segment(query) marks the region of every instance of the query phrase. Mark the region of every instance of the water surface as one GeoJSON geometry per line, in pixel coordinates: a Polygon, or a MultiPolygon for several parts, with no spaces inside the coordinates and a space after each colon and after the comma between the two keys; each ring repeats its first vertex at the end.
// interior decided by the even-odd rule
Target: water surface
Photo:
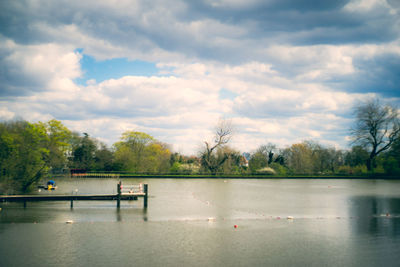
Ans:
{"type": "MultiPolygon", "coordinates": [[[[68,202],[49,202],[29,203],[24,210],[22,203],[1,203],[0,220],[0,266],[109,266],[114,265],[135,266],[397,266],[400,259],[400,181],[371,180],[265,179],[122,179],[123,184],[149,183],[149,208],[143,210],[143,200],[121,202],[121,208],[117,210],[115,201],[76,201],[72,210],[68,202]],[[75,223],[67,224],[71,220],[75,223]]],[[[116,193],[117,179],[73,179],[57,179],[58,190],[49,192],[43,191],[39,194],[61,194],[116,193]]]]}

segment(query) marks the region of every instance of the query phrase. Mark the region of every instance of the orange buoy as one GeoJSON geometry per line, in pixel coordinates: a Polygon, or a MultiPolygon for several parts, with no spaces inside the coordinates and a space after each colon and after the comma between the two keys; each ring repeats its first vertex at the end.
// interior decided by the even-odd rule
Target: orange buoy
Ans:
{"type": "Polygon", "coordinates": [[[235,223],[234,228],[238,228],[238,224],[237,226],[235,223]]]}

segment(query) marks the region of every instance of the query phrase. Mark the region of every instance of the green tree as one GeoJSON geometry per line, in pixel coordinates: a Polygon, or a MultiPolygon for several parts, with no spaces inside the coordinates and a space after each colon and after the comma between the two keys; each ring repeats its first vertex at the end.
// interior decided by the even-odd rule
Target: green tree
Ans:
{"type": "Polygon", "coordinates": [[[343,164],[343,155],[341,151],[334,148],[333,147],[329,148],[325,147],[318,143],[310,141],[306,141],[305,144],[311,149],[312,153],[313,169],[313,173],[321,174],[324,173],[334,173],[339,166],[343,164]]]}
{"type": "Polygon", "coordinates": [[[290,170],[297,174],[308,174],[313,173],[314,169],[313,160],[313,152],[311,148],[308,143],[304,142],[299,144],[294,144],[289,148],[285,150],[286,157],[288,162],[288,166],[290,170]]]}
{"type": "Polygon", "coordinates": [[[115,154],[114,152],[116,165],[120,167],[121,170],[135,172],[168,172],[171,165],[171,152],[167,145],[157,141],[154,137],[142,132],[128,131],[122,134],[121,141],[114,144],[115,154]]]}
{"type": "Polygon", "coordinates": [[[386,173],[391,174],[400,174],[400,137],[398,137],[393,143],[393,144],[387,154],[385,155],[383,165],[384,168],[386,173]]]}
{"type": "Polygon", "coordinates": [[[71,167],[74,168],[89,170],[95,170],[95,157],[97,148],[96,141],[89,137],[89,135],[85,132],[83,137],[77,136],[74,137],[73,148],[72,147],[71,167]]]}
{"type": "Polygon", "coordinates": [[[349,152],[348,150],[345,154],[345,164],[352,167],[361,165],[365,165],[369,157],[369,153],[368,152],[364,147],[360,146],[353,146],[349,152]]]}
{"type": "Polygon", "coordinates": [[[114,153],[103,144],[99,144],[100,148],[96,149],[94,157],[94,170],[99,171],[113,171],[115,167],[114,164],[114,153]]]}
{"type": "Polygon", "coordinates": [[[31,190],[35,184],[47,174],[48,166],[46,159],[49,154],[49,150],[42,145],[46,143],[47,136],[43,128],[36,124],[32,124],[25,121],[2,122],[0,125],[0,169],[1,173],[0,180],[0,191],[12,193],[20,192],[23,193],[31,190]]]}
{"type": "Polygon", "coordinates": [[[182,164],[177,161],[176,161],[171,165],[170,170],[170,172],[176,174],[176,173],[180,173],[181,172],[182,164]]]}
{"type": "Polygon", "coordinates": [[[53,119],[45,123],[41,122],[37,123],[37,127],[41,127],[46,134],[47,138],[46,138],[44,146],[49,150],[49,154],[46,158],[47,163],[53,172],[62,170],[66,168],[68,163],[68,159],[67,155],[71,150],[71,145],[69,141],[71,140],[71,131],[66,127],[59,121],[53,119]]]}
{"type": "Polygon", "coordinates": [[[266,156],[263,152],[259,151],[256,151],[255,153],[251,155],[249,162],[249,168],[252,173],[254,173],[258,170],[264,168],[268,166],[268,160],[266,156]]]}
{"type": "Polygon", "coordinates": [[[115,144],[114,145],[116,151],[115,154],[116,160],[124,169],[128,171],[139,172],[143,172],[144,170],[142,163],[143,158],[145,153],[146,146],[154,140],[154,138],[146,133],[134,131],[127,131],[122,134],[121,141],[115,144]]]}
{"type": "Polygon", "coordinates": [[[250,159],[249,162],[249,167],[251,171],[253,173],[268,166],[277,160],[279,156],[276,156],[276,150],[277,152],[276,146],[270,143],[266,144],[268,145],[261,145],[256,151],[256,152],[252,154],[250,159]]]}
{"type": "Polygon", "coordinates": [[[147,145],[144,151],[144,156],[142,160],[142,170],[146,172],[157,173],[165,173],[169,172],[170,166],[170,157],[171,153],[168,145],[162,143],[158,141],[154,141],[147,145]]]}

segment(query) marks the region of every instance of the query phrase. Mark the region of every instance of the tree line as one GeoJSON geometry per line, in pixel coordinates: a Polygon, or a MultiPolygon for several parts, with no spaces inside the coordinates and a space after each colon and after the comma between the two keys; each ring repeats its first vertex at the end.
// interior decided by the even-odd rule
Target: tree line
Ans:
{"type": "Polygon", "coordinates": [[[84,172],[121,172],[159,174],[188,174],[231,175],[275,175],[279,176],[296,175],[358,175],[376,173],[400,175],[400,127],[397,109],[389,105],[381,104],[377,98],[361,104],[355,108],[355,124],[351,130],[352,144],[348,151],[325,146],[310,140],[295,144],[285,148],[278,148],[274,144],[266,143],[250,153],[244,153],[228,146],[234,131],[230,120],[220,120],[215,129],[213,141],[205,141],[203,147],[196,156],[188,156],[173,152],[169,146],[146,133],[134,131],[125,131],[119,141],[109,147],[86,133],[81,134],[70,130],[59,121],[53,120],[46,122],[31,123],[23,120],[0,122],[0,193],[28,192],[41,180],[55,174],[65,174],[71,171],[84,172]]]}

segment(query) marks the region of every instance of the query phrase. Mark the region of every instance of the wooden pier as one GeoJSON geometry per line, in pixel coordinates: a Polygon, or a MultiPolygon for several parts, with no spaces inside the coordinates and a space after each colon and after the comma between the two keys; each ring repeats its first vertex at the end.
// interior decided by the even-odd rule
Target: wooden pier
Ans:
{"type": "Polygon", "coordinates": [[[23,202],[25,207],[27,206],[27,202],[48,201],[70,201],[71,208],[73,208],[73,201],[102,201],[106,200],[108,201],[113,200],[117,200],[117,208],[120,208],[120,202],[123,200],[136,200],[140,197],[143,197],[143,207],[147,209],[148,203],[148,184],[138,185],[134,185],[122,186],[121,181],[117,185],[117,194],[102,194],[68,195],[58,195],[54,194],[48,195],[0,195],[0,202],[23,202]]]}

